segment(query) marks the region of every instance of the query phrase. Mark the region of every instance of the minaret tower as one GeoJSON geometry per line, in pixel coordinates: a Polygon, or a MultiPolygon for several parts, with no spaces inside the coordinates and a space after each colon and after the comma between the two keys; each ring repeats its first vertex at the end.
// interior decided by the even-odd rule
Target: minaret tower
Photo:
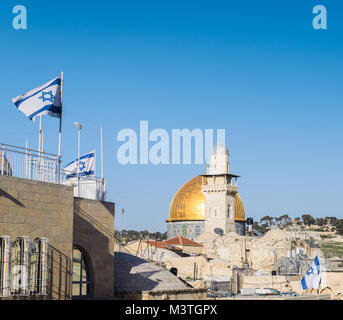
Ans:
{"type": "Polygon", "coordinates": [[[230,174],[229,155],[227,148],[224,144],[219,143],[219,144],[215,146],[211,155],[209,168],[204,176],[202,174],[202,192],[205,197],[205,232],[214,233],[215,228],[220,228],[226,234],[235,231],[235,196],[237,192],[237,178],[240,176],[230,174]]]}

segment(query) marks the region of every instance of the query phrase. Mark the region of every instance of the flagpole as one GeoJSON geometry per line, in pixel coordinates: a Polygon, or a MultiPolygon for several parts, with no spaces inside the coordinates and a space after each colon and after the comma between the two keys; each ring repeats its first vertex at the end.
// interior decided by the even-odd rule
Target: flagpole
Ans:
{"type": "Polygon", "coordinates": [[[28,175],[28,141],[26,138],[26,152],[25,167],[26,174],[25,176],[27,179],[28,175]]]}
{"type": "Polygon", "coordinates": [[[80,129],[78,129],[78,197],[80,197],[80,129]]]}
{"type": "Polygon", "coordinates": [[[40,115],[39,120],[39,137],[38,150],[40,153],[41,149],[41,142],[42,126],[42,115],[40,115]]]}
{"type": "Polygon", "coordinates": [[[64,72],[62,69],[61,74],[61,96],[60,100],[61,104],[61,109],[59,127],[59,134],[58,151],[59,162],[58,177],[59,182],[61,179],[61,137],[62,119],[62,114],[63,96],[63,86],[64,76],[64,72]]]}
{"type": "Polygon", "coordinates": [[[104,175],[103,177],[103,128],[101,124],[101,177],[103,180],[104,175]]]}

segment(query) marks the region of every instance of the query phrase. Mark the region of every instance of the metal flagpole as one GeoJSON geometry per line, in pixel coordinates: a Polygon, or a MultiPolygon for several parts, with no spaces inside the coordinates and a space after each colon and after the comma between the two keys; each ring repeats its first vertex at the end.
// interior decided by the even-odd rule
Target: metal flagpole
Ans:
{"type": "Polygon", "coordinates": [[[60,118],[59,129],[59,136],[58,153],[59,160],[58,177],[58,181],[62,180],[61,179],[61,137],[62,119],[62,113],[63,95],[63,86],[64,76],[64,72],[62,69],[61,74],[61,100],[60,98],[61,108],[60,118]]]}
{"type": "Polygon", "coordinates": [[[75,127],[76,126],[78,133],[78,150],[77,167],[77,172],[78,186],[77,184],[78,192],[78,198],[80,195],[80,130],[82,129],[82,125],[80,123],[76,122],[74,122],[75,127]]]}
{"type": "Polygon", "coordinates": [[[42,126],[42,115],[40,115],[39,120],[39,137],[38,150],[40,153],[41,149],[41,142],[42,126]]]}
{"type": "Polygon", "coordinates": [[[78,197],[80,197],[80,191],[79,193],[80,189],[80,129],[78,129],[78,197]]]}
{"type": "Polygon", "coordinates": [[[26,157],[25,162],[25,168],[26,174],[25,176],[27,179],[28,175],[28,141],[26,138],[26,154],[25,159],[26,157]]]}
{"type": "Polygon", "coordinates": [[[102,180],[104,178],[103,173],[103,128],[101,124],[101,176],[102,180]]]}
{"type": "Polygon", "coordinates": [[[43,154],[44,152],[44,130],[42,130],[41,141],[41,150],[43,154]]]}

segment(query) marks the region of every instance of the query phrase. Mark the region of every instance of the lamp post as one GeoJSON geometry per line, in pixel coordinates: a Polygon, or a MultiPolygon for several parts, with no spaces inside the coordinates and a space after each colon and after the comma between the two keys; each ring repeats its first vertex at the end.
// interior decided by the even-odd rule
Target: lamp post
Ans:
{"type": "Polygon", "coordinates": [[[80,191],[79,193],[80,187],[79,189],[80,181],[80,132],[82,128],[82,125],[80,123],[76,122],[74,122],[75,127],[76,126],[78,133],[78,164],[77,162],[78,168],[78,198],[80,195],[80,191]]]}

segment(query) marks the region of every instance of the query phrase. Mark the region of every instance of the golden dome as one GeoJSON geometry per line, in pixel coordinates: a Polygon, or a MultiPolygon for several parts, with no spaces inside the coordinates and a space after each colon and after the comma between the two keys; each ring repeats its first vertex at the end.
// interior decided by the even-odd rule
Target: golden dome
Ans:
{"type": "Polygon", "coordinates": [[[236,193],[234,201],[235,215],[235,220],[238,221],[245,221],[245,211],[243,202],[239,194],[237,193],[236,193]]]}
{"type": "MultiPolygon", "coordinates": [[[[174,221],[195,220],[205,221],[205,197],[201,191],[202,181],[202,176],[197,176],[189,181],[181,187],[175,195],[171,203],[169,211],[169,218],[168,222],[174,221]]],[[[235,220],[240,221],[245,221],[245,211],[243,203],[241,198],[237,192],[236,194],[234,203],[235,209],[235,220]]]]}
{"type": "Polygon", "coordinates": [[[201,184],[202,180],[201,176],[197,176],[189,181],[181,187],[174,197],[171,203],[169,211],[169,221],[188,220],[205,220],[205,198],[201,191],[201,184]]]}

